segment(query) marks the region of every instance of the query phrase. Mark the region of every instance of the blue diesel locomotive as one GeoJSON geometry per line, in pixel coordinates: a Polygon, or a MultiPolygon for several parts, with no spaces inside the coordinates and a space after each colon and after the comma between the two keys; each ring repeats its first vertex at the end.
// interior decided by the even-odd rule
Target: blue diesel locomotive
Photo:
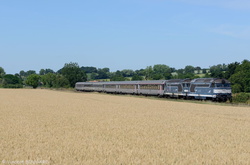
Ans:
{"type": "Polygon", "coordinates": [[[197,79],[181,79],[163,80],[141,81],[125,81],[103,82],[77,82],[74,88],[78,91],[101,92],[110,93],[125,94],[148,95],[152,95],[162,97],[180,98],[189,99],[205,100],[222,101],[224,102],[231,99],[231,90],[230,83],[227,79],[205,78],[199,78],[197,79]]]}

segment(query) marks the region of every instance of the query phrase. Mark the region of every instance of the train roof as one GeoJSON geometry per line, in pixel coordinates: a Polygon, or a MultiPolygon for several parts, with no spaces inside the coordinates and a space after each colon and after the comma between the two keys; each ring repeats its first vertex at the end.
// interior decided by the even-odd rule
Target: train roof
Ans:
{"type": "Polygon", "coordinates": [[[124,85],[128,84],[128,85],[132,84],[130,85],[137,84],[165,84],[166,80],[150,80],[148,81],[118,81],[102,82],[78,82],[75,84],[100,84],[115,85],[124,85]]]}
{"type": "Polygon", "coordinates": [[[169,79],[171,80],[166,80],[167,83],[186,83],[191,82],[191,79],[169,79]]]}
{"type": "Polygon", "coordinates": [[[138,84],[138,81],[111,81],[109,82],[104,82],[104,84],[115,85],[116,84],[120,85],[125,84],[138,84]]]}
{"type": "Polygon", "coordinates": [[[103,85],[101,84],[116,85],[124,85],[129,84],[127,85],[140,84],[157,84],[174,83],[190,83],[188,82],[195,83],[222,83],[222,84],[226,83],[230,83],[229,81],[225,79],[211,78],[198,78],[196,79],[192,79],[194,80],[188,79],[179,79],[161,80],[157,80],[139,81],[114,81],[106,82],[108,81],[102,82],[78,82],[75,84],[96,84],[103,85]]]}
{"type": "Polygon", "coordinates": [[[165,80],[151,80],[149,81],[117,81],[111,82],[113,81],[109,82],[105,82],[105,84],[111,84],[109,85],[116,84],[120,85],[127,84],[163,84],[167,81],[165,80]]]}
{"type": "Polygon", "coordinates": [[[224,83],[222,84],[227,83],[231,83],[229,81],[225,79],[211,78],[197,78],[199,79],[195,79],[190,82],[195,83],[224,83]]]}
{"type": "Polygon", "coordinates": [[[75,84],[103,84],[105,82],[78,82],[75,84]]]}
{"type": "Polygon", "coordinates": [[[150,80],[148,81],[139,81],[138,85],[139,84],[165,84],[166,82],[166,80],[150,80]]]}

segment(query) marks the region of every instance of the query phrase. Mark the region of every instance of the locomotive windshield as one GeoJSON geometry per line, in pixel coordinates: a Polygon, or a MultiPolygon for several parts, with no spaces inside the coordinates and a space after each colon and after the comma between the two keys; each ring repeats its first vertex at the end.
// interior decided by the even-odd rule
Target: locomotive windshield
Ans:
{"type": "Polygon", "coordinates": [[[228,83],[223,83],[225,84],[221,83],[216,83],[216,87],[230,87],[230,84],[228,83]]]}

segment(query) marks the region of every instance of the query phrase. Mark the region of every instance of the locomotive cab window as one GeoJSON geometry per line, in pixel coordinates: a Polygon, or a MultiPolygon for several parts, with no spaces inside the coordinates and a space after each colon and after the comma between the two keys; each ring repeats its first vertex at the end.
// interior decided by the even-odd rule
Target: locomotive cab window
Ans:
{"type": "Polygon", "coordinates": [[[201,87],[205,88],[209,87],[209,84],[197,84],[196,87],[201,87]]]}
{"type": "Polygon", "coordinates": [[[230,84],[228,83],[223,83],[225,84],[219,83],[214,84],[217,86],[215,87],[230,87],[230,84]]]}
{"type": "Polygon", "coordinates": [[[183,83],[183,87],[190,87],[190,83],[183,83]]]}

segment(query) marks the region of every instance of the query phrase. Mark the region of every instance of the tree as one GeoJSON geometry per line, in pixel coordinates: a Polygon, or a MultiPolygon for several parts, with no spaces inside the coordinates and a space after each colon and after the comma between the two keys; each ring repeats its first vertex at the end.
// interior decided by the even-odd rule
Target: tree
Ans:
{"type": "Polygon", "coordinates": [[[17,76],[10,74],[5,74],[7,75],[3,76],[3,87],[6,88],[22,88],[22,80],[17,76]]]}
{"type": "MultiPolygon", "coordinates": [[[[184,69],[183,73],[182,77],[183,76],[182,78],[188,78],[192,79],[195,78],[195,73],[194,75],[195,67],[191,66],[192,65],[187,65],[184,69]]],[[[199,67],[198,68],[199,70],[199,67]]]]}
{"type": "Polygon", "coordinates": [[[145,79],[148,80],[152,80],[153,74],[153,70],[152,66],[150,66],[146,67],[146,69],[144,71],[145,79]]]}
{"type": "Polygon", "coordinates": [[[154,73],[152,76],[152,79],[155,80],[159,80],[164,79],[164,76],[162,74],[158,73],[154,73]]]}
{"type": "Polygon", "coordinates": [[[56,77],[54,84],[53,82],[53,87],[58,88],[62,88],[60,87],[65,88],[66,88],[70,87],[70,82],[67,80],[69,79],[67,79],[62,75],[61,74],[57,74],[56,77]]]}
{"type": "Polygon", "coordinates": [[[168,66],[163,64],[156,64],[158,65],[154,65],[153,68],[153,74],[152,76],[153,80],[168,79],[170,79],[172,77],[171,72],[172,69],[168,66]]]}
{"type": "Polygon", "coordinates": [[[24,70],[21,70],[19,73],[20,76],[24,81],[29,75],[36,74],[36,71],[32,70],[28,70],[26,73],[24,70]]]}
{"type": "Polygon", "coordinates": [[[250,92],[250,61],[246,60],[244,60],[241,64],[236,67],[235,72],[229,79],[233,85],[232,88],[233,88],[233,92],[250,92]]]}
{"type": "Polygon", "coordinates": [[[95,67],[81,67],[82,70],[86,72],[84,73],[97,73],[97,68],[95,67]]]}
{"type": "Polygon", "coordinates": [[[0,68],[0,88],[2,85],[2,79],[5,74],[5,72],[3,68],[1,66],[0,68]]]}
{"type": "Polygon", "coordinates": [[[184,73],[187,74],[189,73],[194,74],[194,72],[195,68],[193,66],[189,65],[187,65],[184,69],[184,73]]]}
{"type": "Polygon", "coordinates": [[[46,73],[45,74],[45,69],[41,69],[39,72],[39,75],[45,75],[46,73]]]}
{"type": "Polygon", "coordinates": [[[23,70],[22,69],[19,73],[19,74],[21,77],[25,77],[26,76],[26,72],[23,70]]]}
{"type": "Polygon", "coordinates": [[[125,81],[127,79],[125,77],[121,76],[114,75],[116,76],[112,76],[110,79],[110,81],[125,81]]]}
{"type": "Polygon", "coordinates": [[[33,75],[31,74],[36,74],[36,71],[32,70],[28,70],[26,73],[26,76],[33,75]]]}
{"type": "Polygon", "coordinates": [[[175,72],[176,72],[176,69],[171,67],[170,69],[170,73],[175,72]]]}
{"type": "Polygon", "coordinates": [[[205,69],[202,69],[202,73],[205,74],[207,74],[207,69],[203,68],[205,69]]]}
{"type": "Polygon", "coordinates": [[[74,87],[76,82],[86,81],[87,80],[87,76],[83,70],[79,67],[78,63],[77,63],[69,62],[71,63],[66,63],[62,69],[61,70],[62,75],[69,81],[71,87],[74,87]]]}
{"type": "Polygon", "coordinates": [[[224,63],[223,65],[219,64],[217,65],[211,66],[210,69],[210,76],[214,78],[224,78],[224,72],[227,68],[227,67],[224,63]]]}
{"type": "Polygon", "coordinates": [[[237,62],[233,62],[235,63],[231,63],[228,65],[228,69],[225,73],[225,78],[228,79],[235,73],[237,66],[238,66],[241,64],[237,62]]]}
{"type": "Polygon", "coordinates": [[[199,76],[195,75],[192,68],[195,68],[191,66],[186,66],[185,69],[178,69],[177,71],[177,75],[174,76],[174,78],[181,79],[188,79],[186,78],[192,79],[199,78],[199,76]]]}
{"type": "Polygon", "coordinates": [[[160,73],[161,74],[167,72],[171,71],[170,70],[170,67],[166,65],[162,64],[157,64],[153,66],[153,69],[155,73],[160,73]]]}
{"type": "Polygon", "coordinates": [[[5,74],[5,72],[3,68],[1,66],[0,69],[0,78],[2,78],[5,74]]]}
{"type": "Polygon", "coordinates": [[[109,68],[105,68],[101,69],[99,68],[97,72],[98,75],[95,77],[98,79],[105,79],[109,78],[109,74],[110,72],[109,68]]]}
{"type": "Polygon", "coordinates": [[[4,79],[4,83],[7,84],[21,84],[21,81],[18,77],[11,74],[7,74],[2,78],[4,79]]]}
{"type": "Polygon", "coordinates": [[[140,81],[143,80],[143,77],[137,74],[134,74],[132,77],[132,81],[138,81],[136,80],[140,81]]]}
{"type": "Polygon", "coordinates": [[[205,78],[212,78],[210,74],[208,73],[204,73],[206,74],[202,77],[205,78]]]}
{"type": "Polygon", "coordinates": [[[135,73],[133,70],[129,69],[125,69],[121,71],[123,77],[132,77],[135,73]]]}
{"type": "Polygon", "coordinates": [[[232,92],[235,93],[239,93],[243,91],[243,89],[241,85],[239,84],[235,84],[233,85],[232,86],[232,92]]]}
{"type": "Polygon", "coordinates": [[[98,76],[98,74],[93,72],[93,73],[90,74],[90,78],[91,80],[95,80],[98,76]]]}
{"type": "Polygon", "coordinates": [[[40,79],[40,76],[36,74],[32,74],[28,76],[25,82],[27,84],[25,85],[32,86],[34,89],[38,87],[40,79]]]}
{"type": "Polygon", "coordinates": [[[123,78],[122,72],[118,70],[117,70],[114,75],[109,79],[112,81],[125,81],[126,80],[124,76],[123,78]]]}
{"type": "Polygon", "coordinates": [[[195,70],[201,70],[201,68],[202,67],[199,66],[195,67],[195,70]]]}
{"type": "Polygon", "coordinates": [[[42,69],[39,71],[39,75],[44,75],[50,73],[56,73],[51,69],[42,69]]]}
{"type": "Polygon", "coordinates": [[[49,74],[46,74],[41,77],[41,82],[42,80],[43,85],[50,88],[53,87],[56,81],[56,74],[51,73],[47,73],[49,74]]]}
{"type": "Polygon", "coordinates": [[[42,76],[41,79],[42,82],[45,87],[51,88],[55,88],[68,87],[66,88],[70,87],[69,81],[62,75],[60,74],[49,73],[47,74],[42,76]]]}
{"type": "Polygon", "coordinates": [[[139,75],[140,76],[145,76],[145,74],[143,73],[145,73],[144,69],[139,69],[141,70],[135,70],[135,74],[139,75]]]}

